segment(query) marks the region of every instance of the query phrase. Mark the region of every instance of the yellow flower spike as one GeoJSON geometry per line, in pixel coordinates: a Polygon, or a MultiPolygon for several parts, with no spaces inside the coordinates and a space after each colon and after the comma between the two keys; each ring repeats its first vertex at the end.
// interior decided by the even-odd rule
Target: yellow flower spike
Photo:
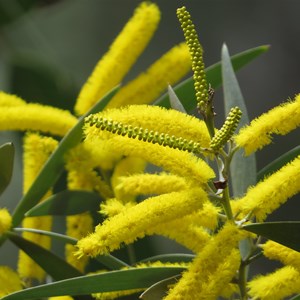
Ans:
{"type": "Polygon", "coordinates": [[[26,105],[26,102],[22,99],[19,97],[15,95],[10,94],[0,91],[0,107],[10,107],[26,105]]]}
{"type": "Polygon", "coordinates": [[[175,192],[154,197],[149,198],[129,209],[120,213],[106,221],[101,225],[97,226],[94,233],[79,241],[77,245],[78,249],[77,256],[87,255],[94,256],[101,254],[105,254],[119,248],[121,243],[129,244],[137,239],[145,236],[145,232],[154,224],[162,224],[190,213],[196,209],[200,209],[204,201],[207,201],[207,194],[201,189],[196,188],[180,192],[175,192]]]}
{"type": "Polygon", "coordinates": [[[239,217],[243,218],[244,217],[251,213],[257,218],[257,221],[262,222],[268,215],[274,211],[291,197],[300,191],[300,187],[299,183],[300,179],[300,155],[298,157],[264,180],[260,182],[255,186],[249,188],[246,194],[243,198],[231,202],[232,207],[234,214],[239,213],[239,217]]]}
{"type": "Polygon", "coordinates": [[[125,177],[120,177],[120,182],[115,188],[115,193],[117,197],[121,199],[125,196],[131,196],[153,194],[163,194],[168,193],[174,191],[179,191],[185,189],[189,187],[188,183],[183,178],[176,175],[171,175],[164,173],[159,174],[137,174],[125,177]]]}
{"type": "Polygon", "coordinates": [[[297,270],[290,266],[285,266],[270,274],[263,276],[259,276],[251,280],[248,284],[249,292],[249,296],[254,300],[263,300],[286,299],[284,298],[300,292],[300,274],[297,270]]]}
{"type": "Polygon", "coordinates": [[[248,155],[257,150],[262,148],[267,145],[271,143],[271,138],[272,134],[284,135],[288,133],[296,128],[300,126],[300,93],[295,97],[294,101],[290,101],[272,109],[268,112],[263,114],[259,117],[251,121],[250,125],[242,128],[235,138],[235,141],[238,146],[244,148],[246,155],[248,155]]]}
{"type": "MultiPolygon", "coordinates": [[[[142,159],[135,157],[125,157],[120,160],[115,166],[111,178],[111,183],[115,196],[118,193],[116,188],[119,184],[121,182],[121,178],[123,178],[123,176],[128,176],[132,174],[141,173],[139,172],[145,171],[144,170],[146,166],[146,162],[142,159]]],[[[130,195],[124,196],[126,195],[122,195],[122,199],[121,199],[119,194],[118,199],[125,203],[128,202],[135,201],[135,197],[134,197],[130,195]]]]}
{"type": "MultiPolygon", "coordinates": [[[[28,133],[24,139],[24,155],[23,160],[24,169],[23,184],[24,194],[29,189],[43,165],[58,145],[57,141],[49,137],[43,137],[34,133],[28,133]]],[[[37,279],[41,282],[45,276],[45,271],[41,268],[26,254],[20,250],[18,264],[18,271],[21,277],[27,280],[29,285],[31,279],[37,279]]],[[[24,219],[22,225],[25,228],[35,228],[48,231],[51,230],[52,224],[52,217],[48,216],[42,217],[29,217],[24,219]]],[[[51,240],[48,236],[40,235],[28,232],[24,232],[22,237],[34,242],[47,249],[51,248],[51,240]]],[[[43,197],[46,198],[50,196],[51,192],[50,191],[43,197]]]]}
{"type": "Polygon", "coordinates": [[[225,121],[225,122],[219,131],[215,134],[210,143],[210,147],[214,150],[216,151],[223,147],[228,140],[232,137],[239,123],[242,114],[241,110],[237,107],[233,107],[235,108],[231,108],[231,109],[225,121]]]}
{"type": "Polygon", "coordinates": [[[189,48],[190,53],[192,62],[192,66],[195,90],[196,92],[197,106],[201,112],[207,112],[207,104],[209,100],[208,86],[204,69],[205,69],[203,59],[203,49],[199,41],[197,33],[193,24],[189,13],[184,6],[177,10],[177,16],[180,22],[185,38],[187,44],[189,48]]]}
{"type": "Polygon", "coordinates": [[[210,137],[204,122],[193,116],[171,109],[166,109],[158,106],[142,105],[132,105],[119,109],[110,109],[104,112],[93,115],[96,117],[110,118],[118,122],[129,124],[133,127],[141,127],[146,128],[150,131],[164,132],[171,136],[173,135],[182,137],[183,139],[192,140],[199,143],[203,147],[209,147],[210,141],[210,137]],[[157,120],[157,116],[159,116],[159,123],[157,120]]]}
{"type": "MultiPolygon", "coordinates": [[[[210,179],[215,177],[213,170],[202,160],[189,153],[156,144],[148,143],[145,146],[145,143],[141,141],[121,136],[113,136],[108,141],[112,150],[118,153],[127,156],[134,156],[139,157],[174,174],[184,177],[188,180],[198,185],[206,183],[210,179]]],[[[85,130],[86,135],[87,133],[86,139],[94,144],[94,148],[102,143],[99,130],[95,130],[92,127],[85,130]]]]}
{"type": "Polygon", "coordinates": [[[121,32],[114,41],[109,50],[101,59],[97,64],[87,81],[82,88],[78,97],[75,107],[75,111],[79,114],[83,114],[108,92],[120,82],[126,74],[147,45],[156,29],[160,18],[160,13],[158,8],[155,4],[143,1],[135,11],[133,17],[130,19],[121,32]]]}
{"type": "Polygon", "coordinates": [[[173,240],[187,248],[195,253],[199,253],[203,248],[209,241],[211,237],[208,233],[204,228],[187,223],[188,219],[189,218],[183,217],[172,221],[166,222],[162,225],[153,226],[146,231],[147,235],[161,235],[173,240]]]}
{"type": "Polygon", "coordinates": [[[300,254],[299,252],[284,246],[280,244],[273,241],[267,241],[266,243],[262,245],[263,250],[264,252],[264,256],[265,256],[270,259],[274,259],[280,261],[286,265],[290,265],[297,269],[300,273],[300,254]]]}
{"type": "Polygon", "coordinates": [[[184,42],[174,47],[167,52],[152,65],[143,73],[123,87],[121,89],[112,99],[107,106],[107,108],[118,107],[130,104],[148,104],[156,100],[161,93],[167,88],[168,84],[172,85],[179,81],[182,77],[186,75],[190,69],[191,63],[188,48],[184,42]]]}
{"type": "Polygon", "coordinates": [[[202,251],[199,252],[187,271],[183,273],[182,277],[179,281],[164,299],[169,300],[185,299],[189,300],[198,299],[216,299],[215,295],[212,297],[211,293],[218,293],[230,282],[238,268],[240,257],[237,261],[237,256],[234,251],[237,247],[240,240],[244,239],[244,233],[236,227],[236,225],[232,223],[227,223],[205,246],[202,251]],[[216,278],[216,291],[207,290],[207,287],[211,284],[210,282],[216,278]],[[223,275],[218,273],[221,268],[225,279],[223,283],[218,277],[223,275]],[[230,261],[236,270],[233,269],[231,265],[227,265],[226,261],[230,261]]]}
{"type": "Polygon", "coordinates": [[[12,217],[9,212],[6,208],[1,208],[0,211],[0,237],[6,233],[11,227],[12,223],[12,217]]]}
{"type": "Polygon", "coordinates": [[[77,123],[77,119],[68,111],[44,105],[36,104],[28,104],[24,105],[20,105],[16,106],[6,107],[0,111],[0,130],[19,130],[23,131],[28,130],[34,130],[52,134],[54,135],[63,136],[77,123]]]}
{"type": "Polygon", "coordinates": [[[0,297],[2,297],[9,294],[20,290],[23,288],[23,284],[18,274],[8,266],[0,266],[0,297]]]}

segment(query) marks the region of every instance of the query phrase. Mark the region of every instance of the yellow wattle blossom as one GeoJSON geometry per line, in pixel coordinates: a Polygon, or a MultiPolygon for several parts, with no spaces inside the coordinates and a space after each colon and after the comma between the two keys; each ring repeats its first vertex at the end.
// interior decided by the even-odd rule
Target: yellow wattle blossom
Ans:
{"type": "Polygon", "coordinates": [[[253,300],[272,300],[276,299],[278,300],[285,299],[285,297],[290,296],[296,293],[300,293],[300,274],[297,270],[290,266],[286,266],[270,274],[263,276],[259,276],[253,279],[248,283],[249,293],[253,300]]]}
{"type": "MultiPolygon", "coordinates": [[[[24,139],[24,155],[23,159],[24,165],[24,175],[23,177],[24,193],[26,193],[42,167],[51,154],[58,145],[57,141],[49,137],[43,137],[34,133],[28,133],[24,139]]],[[[42,281],[45,276],[45,271],[36,264],[27,254],[20,250],[18,264],[18,271],[21,277],[27,280],[30,285],[30,280],[34,278],[42,281]]],[[[48,216],[41,217],[29,217],[24,219],[22,225],[25,228],[33,228],[50,231],[52,227],[52,217],[48,216]]],[[[35,234],[30,232],[23,232],[23,237],[47,249],[49,249],[51,245],[51,240],[48,236],[35,234]]],[[[51,193],[49,192],[43,197],[45,198],[49,197],[51,193]]]]}
{"type": "Polygon", "coordinates": [[[216,296],[225,288],[235,275],[239,265],[240,258],[237,254],[236,249],[240,240],[242,240],[244,235],[242,231],[237,228],[235,224],[231,223],[227,223],[205,246],[202,251],[199,252],[187,271],[183,273],[182,277],[179,281],[164,299],[167,300],[177,300],[185,299],[189,300],[200,299],[216,299],[216,296]],[[216,291],[212,291],[207,289],[215,278],[216,282],[216,291]],[[219,276],[222,276],[224,273],[224,281],[221,280],[219,276]],[[219,270],[222,270],[223,274],[218,274],[219,270]]]}
{"type": "Polygon", "coordinates": [[[12,217],[9,212],[6,208],[1,208],[0,211],[0,237],[4,234],[11,228],[12,222],[12,217]]]}
{"type": "Polygon", "coordinates": [[[273,241],[267,241],[266,243],[262,245],[263,250],[264,252],[264,256],[265,256],[270,259],[273,259],[278,260],[287,265],[293,266],[295,268],[300,272],[300,252],[294,250],[280,244],[273,241]]]}
{"type": "Polygon", "coordinates": [[[117,197],[121,199],[125,196],[131,196],[153,194],[162,194],[169,193],[173,191],[179,191],[188,188],[188,185],[184,178],[180,177],[176,175],[170,175],[165,173],[157,174],[146,174],[137,174],[129,176],[120,177],[120,182],[115,188],[115,193],[117,197]]]}
{"type": "Polygon", "coordinates": [[[178,218],[190,213],[196,209],[201,208],[203,202],[207,201],[207,195],[201,188],[195,188],[194,189],[186,190],[182,192],[174,192],[167,194],[149,198],[139,203],[126,211],[123,211],[111,218],[105,221],[102,225],[98,225],[95,229],[95,232],[79,241],[77,245],[78,249],[77,256],[87,255],[94,256],[112,251],[120,247],[120,244],[123,242],[127,244],[131,243],[137,239],[145,236],[145,232],[155,224],[158,225],[178,218]]]}
{"type": "Polygon", "coordinates": [[[275,210],[289,198],[296,194],[300,191],[300,174],[299,170],[300,166],[300,156],[299,156],[264,180],[260,182],[254,187],[250,187],[244,197],[231,203],[233,208],[234,213],[240,212],[242,218],[251,212],[252,212],[259,222],[263,221],[267,216],[275,210]]]}
{"type": "Polygon", "coordinates": [[[6,107],[0,111],[0,130],[22,130],[20,131],[31,130],[40,131],[46,133],[48,133],[59,136],[63,136],[77,123],[77,119],[68,111],[56,108],[49,106],[37,104],[27,104],[25,105],[11,106],[6,107]]]}
{"type": "Polygon", "coordinates": [[[288,133],[296,128],[300,126],[300,94],[298,94],[293,101],[288,102],[272,109],[268,112],[263,114],[259,117],[251,121],[250,125],[245,127],[240,130],[239,134],[236,135],[235,140],[236,144],[240,147],[244,148],[247,155],[271,143],[271,135],[274,134],[284,135],[288,133]]]}
{"type": "Polygon", "coordinates": [[[129,209],[137,204],[133,201],[131,201],[125,202],[115,198],[110,198],[100,204],[100,213],[107,217],[112,217],[116,215],[125,210],[129,209]]]}
{"type": "Polygon", "coordinates": [[[156,29],[160,18],[160,13],[158,8],[154,3],[146,2],[142,2],[135,11],[133,16],[128,22],[114,41],[109,50],[97,64],[87,81],[82,88],[78,97],[75,107],[75,111],[79,114],[83,114],[106,94],[110,90],[120,82],[143,51],[156,29]]]}
{"type": "Polygon", "coordinates": [[[211,178],[215,177],[213,170],[201,159],[189,153],[157,144],[147,143],[138,140],[120,136],[115,136],[111,133],[107,134],[108,133],[103,134],[101,130],[95,127],[86,126],[84,130],[86,137],[86,141],[94,144],[94,148],[102,143],[101,138],[110,138],[106,140],[114,152],[127,156],[134,156],[142,158],[146,161],[163,168],[167,171],[180,176],[185,177],[196,184],[206,183],[211,178]]]}
{"type": "Polygon", "coordinates": [[[123,87],[121,89],[112,99],[107,106],[107,108],[118,107],[130,104],[130,105],[137,104],[148,104],[156,100],[161,93],[167,88],[168,84],[173,85],[184,76],[187,74],[191,67],[190,58],[188,48],[184,42],[171,49],[155,62],[143,73],[123,87]]]}
{"type": "Polygon", "coordinates": [[[18,274],[8,266],[0,266],[0,297],[2,297],[9,294],[20,290],[23,288],[23,284],[18,274]]]}
{"type": "Polygon", "coordinates": [[[197,118],[178,111],[173,109],[167,109],[159,106],[141,105],[132,105],[118,109],[111,109],[94,115],[97,116],[101,116],[105,118],[110,118],[116,121],[136,127],[142,127],[149,130],[166,133],[171,136],[173,135],[200,143],[201,147],[209,147],[210,141],[210,137],[207,129],[205,123],[197,118]],[[159,117],[159,123],[158,120],[158,115],[159,117]]]}
{"type": "Polygon", "coordinates": [[[19,106],[26,105],[26,102],[18,96],[9,94],[2,91],[0,91],[0,107],[8,107],[19,106]]]}

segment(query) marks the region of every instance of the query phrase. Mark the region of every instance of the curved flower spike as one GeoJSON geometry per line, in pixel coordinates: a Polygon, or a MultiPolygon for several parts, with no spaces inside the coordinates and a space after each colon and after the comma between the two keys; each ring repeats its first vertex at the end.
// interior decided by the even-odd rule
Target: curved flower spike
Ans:
{"type": "Polygon", "coordinates": [[[28,130],[35,130],[59,136],[63,136],[77,123],[77,119],[68,111],[44,105],[36,104],[28,104],[24,105],[19,105],[8,107],[0,110],[0,130],[19,130],[23,131],[28,130]]]}
{"type": "Polygon", "coordinates": [[[239,133],[235,136],[235,141],[238,146],[244,148],[246,155],[248,155],[257,150],[262,148],[266,145],[271,144],[271,135],[274,134],[284,135],[288,133],[296,128],[300,126],[300,93],[295,97],[294,101],[290,101],[272,109],[268,112],[263,114],[259,117],[255,119],[247,126],[241,129],[239,133]]]}
{"type": "Polygon", "coordinates": [[[83,255],[95,256],[101,254],[105,254],[119,248],[121,243],[129,244],[133,242],[138,238],[144,237],[148,229],[154,224],[159,225],[191,213],[195,210],[201,208],[204,202],[208,200],[206,193],[200,187],[180,192],[173,192],[171,193],[149,198],[127,210],[122,212],[107,220],[101,225],[97,226],[94,233],[80,240],[77,245],[78,249],[77,255],[80,257],[83,255]]]}
{"type": "Polygon", "coordinates": [[[240,213],[242,218],[252,212],[259,222],[263,221],[267,216],[275,210],[289,198],[296,194],[300,191],[300,171],[299,173],[300,165],[300,155],[298,157],[264,180],[265,181],[260,182],[255,186],[249,188],[245,196],[241,199],[232,201],[231,203],[234,213],[240,213]]]}
{"type": "Polygon", "coordinates": [[[4,234],[11,228],[12,222],[12,218],[9,212],[6,208],[1,208],[0,211],[0,237],[4,234]]]}
{"type": "Polygon", "coordinates": [[[10,268],[6,266],[0,266],[0,297],[2,297],[9,294],[20,290],[23,288],[23,284],[20,278],[16,272],[10,268]]]}
{"type": "Polygon", "coordinates": [[[19,97],[15,95],[8,94],[4,92],[0,91],[0,107],[6,107],[15,106],[26,105],[26,102],[22,99],[19,97]]]}
{"type": "Polygon", "coordinates": [[[251,280],[248,284],[249,292],[249,296],[251,296],[251,299],[258,300],[258,299],[263,300],[286,299],[287,297],[300,292],[300,274],[297,270],[290,266],[285,266],[270,274],[263,276],[259,276],[251,280]]]}
{"type": "Polygon", "coordinates": [[[148,2],[143,2],[135,11],[133,16],[128,22],[121,32],[110,47],[109,51],[103,56],[96,66],[94,70],[82,88],[79,95],[75,106],[75,110],[78,114],[82,115],[109,91],[118,84],[119,84],[148,43],[157,27],[160,17],[160,13],[158,8],[155,4],[148,2]]]}

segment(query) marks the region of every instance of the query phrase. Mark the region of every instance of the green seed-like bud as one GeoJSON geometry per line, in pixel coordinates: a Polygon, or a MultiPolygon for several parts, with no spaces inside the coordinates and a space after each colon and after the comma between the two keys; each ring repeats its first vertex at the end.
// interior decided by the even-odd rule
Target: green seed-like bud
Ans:
{"type": "Polygon", "coordinates": [[[203,58],[203,50],[198,38],[197,32],[196,32],[194,24],[192,22],[191,17],[189,13],[184,6],[177,10],[177,16],[181,24],[182,29],[185,37],[186,42],[189,48],[190,55],[191,55],[194,84],[196,92],[197,105],[200,112],[205,113],[207,110],[207,104],[210,99],[208,92],[208,85],[204,69],[205,69],[203,58]]]}
{"type": "Polygon", "coordinates": [[[119,135],[123,136],[127,136],[128,138],[137,139],[141,141],[156,144],[194,153],[203,153],[199,143],[195,142],[191,140],[184,139],[180,137],[170,136],[167,134],[142,128],[143,127],[134,127],[130,125],[115,121],[99,116],[91,115],[85,118],[85,123],[92,127],[93,126],[100,129],[119,135]]]}
{"type": "Polygon", "coordinates": [[[242,115],[242,113],[238,106],[230,109],[230,111],[221,129],[217,132],[213,138],[210,143],[210,148],[211,148],[216,151],[217,151],[223,146],[224,146],[227,141],[232,137],[238,125],[242,115]]]}

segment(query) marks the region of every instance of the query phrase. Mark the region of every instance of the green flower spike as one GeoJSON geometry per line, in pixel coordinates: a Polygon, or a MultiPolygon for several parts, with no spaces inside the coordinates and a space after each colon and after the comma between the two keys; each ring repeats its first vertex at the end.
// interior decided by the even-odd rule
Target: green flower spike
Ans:
{"type": "Polygon", "coordinates": [[[203,60],[203,50],[198,38],[197,32],[196,32],[194,24],[192,22],[191,17],[189,13],[184,6],[177,10],[177,16],[180,22],[184,35],[187,44],[189,48],[190,55],[191,55],[194,84],[196,92],[197,106],[200,112],[207,120],[209,116],[213,116],[212,107],[211,105],[212,93],[211,93],[206,79],[205,68],[203,60]]]}
{"type": "Polygon", "coordinates": [[[93,115],[89,115],[85,120],[86,123],[89,123],[90,126],[96,125],[96,127],[109,132],[116,134],[143,141],[164,146],[194,153],[202,153],[204,149],[201,148],[199,143],[179,137],[175,137],[174,135],[170,135],[151,130],[145,129],[141,127],[134,127],[130,125],[124,124],[120,122],[114,121],[111,119],[106,118],[93,115]]]}
{"type": "Polygon", "coordinates": [[[210,146],[213,150],[218,151],[233,135],[237,127],[242,115],[242,113],[238,106],[233,108],[232,107],[222,127],[216,134],[211,141],[210,146]]]}

